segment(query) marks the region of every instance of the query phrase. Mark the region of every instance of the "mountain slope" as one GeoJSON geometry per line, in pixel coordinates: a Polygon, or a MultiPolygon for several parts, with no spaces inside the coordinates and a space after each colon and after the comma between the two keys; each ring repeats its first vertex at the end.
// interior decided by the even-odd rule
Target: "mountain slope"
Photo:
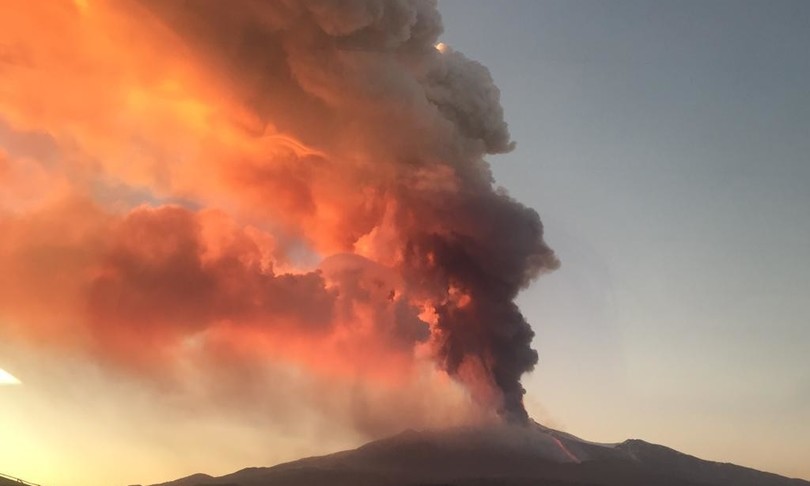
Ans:
{"type": "Polygon", "coordinates": [[[524,486],[531,485],[566,486],[671,486],[810,486],[810,482],[787,478],[734,465],[706,461],[657,445],[638,440],[630,440],[617,444],[597,444],[538,425],[524,427],[500,426],[417,432],[408,430],[396,436],[369,443],[357,449],[324,456],[304,459],[268,468],[249,468],[218,478],[198,474],[159,486],[394,486],[524,486]]]}

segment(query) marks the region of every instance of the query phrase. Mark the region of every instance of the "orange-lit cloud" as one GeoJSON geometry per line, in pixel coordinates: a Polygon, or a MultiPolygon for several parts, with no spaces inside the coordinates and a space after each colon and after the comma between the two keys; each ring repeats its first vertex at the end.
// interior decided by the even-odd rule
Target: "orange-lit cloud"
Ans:
{"type": "Polygon", "coordinates": [[[537,354],[529,347],[533,333],[512,300],[541,271],[556,268],[557,260],[544,242],[539,216],[494,188],[484,154],[512,150],[497,91],[484,67],[451,50],[434,48],[441,25],[434,3],[390,0],[292,2],[113,0],[20,2],[0,19],[0,129],[0,182],[5,190],[0,198],[0,265],[0,309],[17,336],[47,346],[70,348],[127,372],[168,379],[188,366],[266,362],[293,366],[317,378],[359,382],[376,404],[390,403],[397,389],[425,386],[432,389],[448,377],[466,385],[476,403],[512,419],[525,420],[519,377],[534,366],[537,354]]]}

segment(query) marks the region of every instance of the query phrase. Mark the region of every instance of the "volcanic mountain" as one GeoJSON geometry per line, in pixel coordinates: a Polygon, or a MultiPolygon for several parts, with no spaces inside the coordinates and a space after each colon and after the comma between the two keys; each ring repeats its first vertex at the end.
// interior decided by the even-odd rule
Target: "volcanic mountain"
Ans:
{"type": "Polygon", "coordinates": [[[307,458],[271,467],[249,468],[221,477],[198,474],[158,486],[509,486],[781,486],[810,486],[810,482],[781,476],[731,464],[706,461],[663,446],[633,439],[614,444],[595,443],[536,424],[526,426],[507,425],[459,428],[437,431],[406,431],[395,436],[369,443],[356,449],[324,456],[307,458]]]}

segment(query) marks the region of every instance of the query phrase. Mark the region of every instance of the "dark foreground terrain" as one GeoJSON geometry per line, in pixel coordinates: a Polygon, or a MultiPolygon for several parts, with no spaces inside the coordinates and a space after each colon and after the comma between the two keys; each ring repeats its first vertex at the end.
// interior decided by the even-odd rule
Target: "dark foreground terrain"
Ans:
{"type": "Polygon", "coordinates": [[[0,486],[39,486],[32,483],[27,482],[21,479],[16,478],[11,476],[7,476],[1,473],[0,474],[0,486]]]}
{"type": "Polygon", "coordinates": [[[481,486],[794,486],[810,486],[810,482],[788,478],[735,465],[702,460],[665,447],[638,440],[629,440],[616,444],[596,444],[538,425],[526,427],[500,426],[422,432],[408,431],[393,437],[369,443],[357,449],[325,456],[309,458],[266,468],[250,468],[217,478],[201,474],[166,483],[159,486],[481,486]]]}

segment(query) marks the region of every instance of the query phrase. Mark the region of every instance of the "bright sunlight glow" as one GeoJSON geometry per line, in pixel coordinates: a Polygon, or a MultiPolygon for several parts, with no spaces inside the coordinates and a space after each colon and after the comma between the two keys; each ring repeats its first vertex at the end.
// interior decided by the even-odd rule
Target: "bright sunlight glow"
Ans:
{"type": "Polygon", "coordinates": [[[6,371],[0,368],[0,385],[19,385],[21,384],[20,380],[6,371]]]}

